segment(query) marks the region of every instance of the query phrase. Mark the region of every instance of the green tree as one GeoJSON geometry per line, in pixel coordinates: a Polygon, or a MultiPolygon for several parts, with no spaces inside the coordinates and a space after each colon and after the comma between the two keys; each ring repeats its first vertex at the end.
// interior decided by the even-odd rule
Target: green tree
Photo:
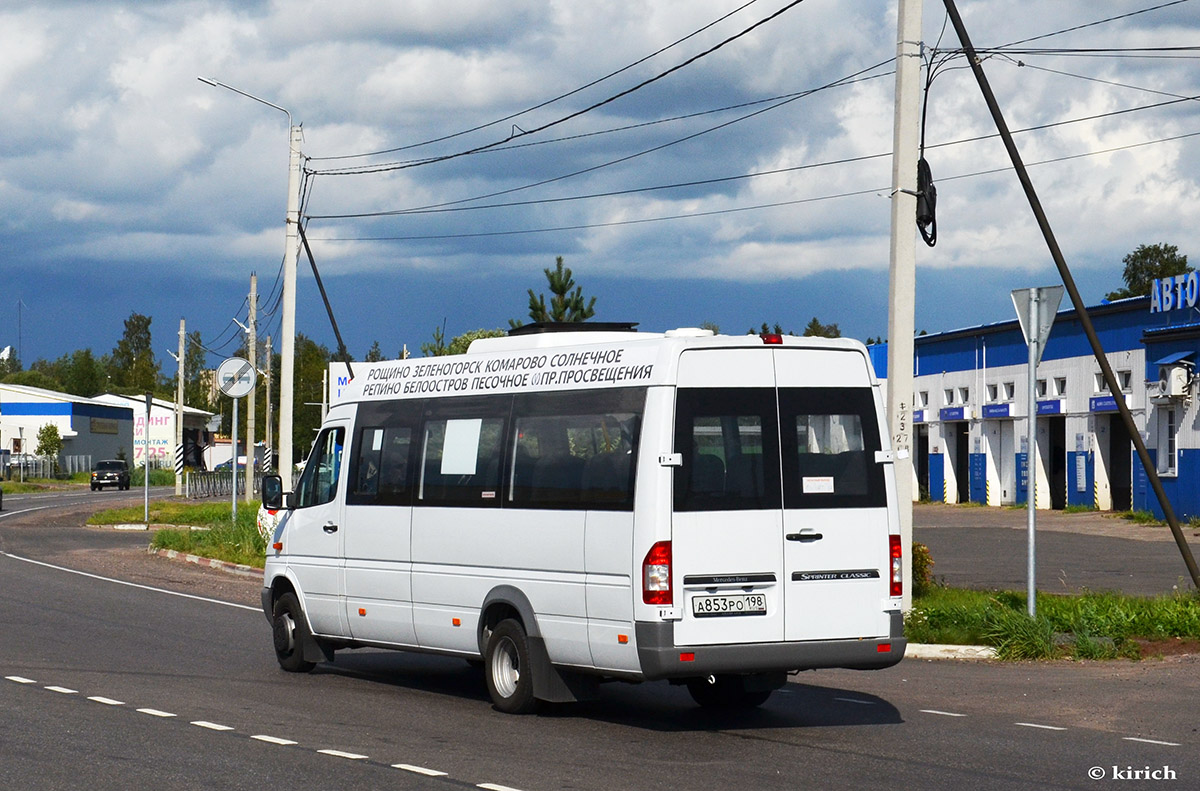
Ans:
{"type": "Polygon", "coordinates": [[[36,436],[37,444],[35,451],[36,455],[50,458],[56,471],[57,469],[58,457],[62,450],[63,442],[57,426],[48,422],[39,428],[36,436]]]}
{"type": "Polygon", "coordinates": [[[4,383],[57,391],[62,391],[62,386],[60,382],[41,371],[31,369],[10,374],[3,379],[4,383]]]}
{"type": "Polygon", "coordinates": [[[1124,268],[1122,276],[1126,287],[1106,294],[1107,300],[1114,300],[1149,295],[1151,283],[1155,279],[1187,273],[1195,270],[1187,262],[1187,256],[1179,254],[1177,246],[1164,243],[1149,245],[1141,245],[1123,258],[1124,268]]]}
{"type": "Polygon", "coordinates": [[[70,355],[65,355],[59,360],[61,371],[58,378],[62,382],[65,392],[89,398],[102,393],[107,383],[107,375],[103,365],[94,355],[91,348],[73,351],[70,355]]]}
{"type": "Polygon", "coordinates": [[[0,349],[0,381],[4,381],[7,376],[21,371],[22,367],[21,362],[16,354],[16,350],[11,346],[6,346],[0,349]]]}
{"type": "Polygon", "coordinates": [[[295,379],[293,427],[294,462],[306,458],[323,417],[320,405],[323,401],[324,375],[333,356],[329,349],[301,333],[296,335],[294,375],[295,379]]]}
{"type": "Polygon", "coordinates": [[[109,365],[109,374],[112,378],[112,385],[127,392],[140,393],[157,391],[159,383],[159,366],[153,353],[150,327],[152,318],[133,312],[124,323],[125,329],[122,337],[112,352],[109,365]]]}
{"type": "Polygon", "coordinates": [[[480,338],[503,337],[507,336],[507,332],[501,329],[479,329],[467,332],[453,338],[448,345],[444,343],[444,333],[439,329],[434,329],[434,343],[422,344],[422,350],[425,356],[440,356],[460,354],[466,353],[472,341],[480,338]]]}
{"type": "Polygon", "coordinates": [[[816,337],[837,338],[841,337],[840,329],[836,323],[826,324],[822,324],[815,315],[805,328],[803,335],[807,337],[816,337]]]}
{"type": "Polygon", "coordinates": [[[203,347],[201,334],[198,330],[187,333],[185,349],[184,370],[184,404],[199,409],[211,409],[211,400],[210,387],[211,375],[208,371],[207,353],[203,347]]]}
{"type": "MultiPolygon", "coordinates": [[[[554,270],[548,268],[543,270],[552,295],[548,308],[544,295],[535,294],[533,289],[528,289],[529,303],[529,317],[534,322],[582,322],[594,316],[594,306],[597,298],[593,296],[585,302],[582,289],[574,283],[572,270],[565,267],[562,256],[557,256],[554,270]]],[[[514,328],[522,325],[521,320],[510,320],[510,326],[514,328]]]]}
{"type": "Polygon", "coordinates": [[[370,363],[382,361],[384,358],[378,341],[375,340],[366,355],[363,361],[370,363]]]}

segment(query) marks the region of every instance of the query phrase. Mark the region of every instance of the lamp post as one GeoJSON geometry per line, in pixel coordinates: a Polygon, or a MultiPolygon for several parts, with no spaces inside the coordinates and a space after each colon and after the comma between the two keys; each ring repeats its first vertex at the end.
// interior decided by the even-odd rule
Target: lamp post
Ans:
{"type": "Polygon", "coordinates": [[[290,112],[278,105],[211,78],[197,77],[201,82],[216,87],[222,87],[287,114],[289,127],[289,171],[286,222],[286,236],[283,269],[281,332],[282,336],[280,349],[281,361],[279,407],[279,447],[277,457],[277,468],[286,475],[285,486],[289,486],[292,466],[294,391],[295,302],[301,175],[301,158],[302,126],[293,124],[290,112]]]}

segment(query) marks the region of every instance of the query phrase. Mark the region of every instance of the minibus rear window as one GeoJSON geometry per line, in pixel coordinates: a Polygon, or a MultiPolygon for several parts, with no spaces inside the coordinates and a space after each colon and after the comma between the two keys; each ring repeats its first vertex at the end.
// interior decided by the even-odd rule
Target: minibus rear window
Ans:
{"type": "Polygon", "coordinates": [[[875,452],[880,449],[880,438],[872,390],[868,388],[789,388],[780,390],[779,396],[782,433],[784,502],[786,508],[822,508],[877,507],[886,504],[882,468],[875,460],[875,452]]]}
{"type": "Polygon", "coordinates": [[[742,510],[780,508],[780,492],[777,414],[774,389],[768,388],[679,388],[677,392],[675,435],[675,452],[682,456],[682,465],[676,468],[674,476],[674,506],[676,511],[742,510]]]}

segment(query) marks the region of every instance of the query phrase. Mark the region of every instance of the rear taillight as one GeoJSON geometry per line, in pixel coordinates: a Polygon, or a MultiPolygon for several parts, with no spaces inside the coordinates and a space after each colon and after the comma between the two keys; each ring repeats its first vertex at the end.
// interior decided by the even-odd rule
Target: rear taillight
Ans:
{"type": "Polygon", "coordinates": [[[763,343],[769,345],[781,345],[783,341],[782,335],[774,333],[768,333],[760,335],[763,343]]]}
{"type": "Polygon", "coordinates": [[[672,605],[673,601],[671,583],[671,541],[661,541],[654,544],[645,557],[643,564],[643,603],[654,605],[672,605]]]}
{"type": "Polygon", "coordinates": [[[890,575],[890,596],[898,597],[903,595],[903,563],[901,539],[899,535],[889,535],[890,575]]]}

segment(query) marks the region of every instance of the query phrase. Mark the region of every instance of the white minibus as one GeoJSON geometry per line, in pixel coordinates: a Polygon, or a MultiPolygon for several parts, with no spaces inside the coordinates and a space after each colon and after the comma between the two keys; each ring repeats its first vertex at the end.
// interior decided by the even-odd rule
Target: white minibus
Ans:
{"type": "Polygon", "coordinates": [[[644,334],[626,325],[532,325],[503,338],[476,340],[467,354],[354,365],[355,378],[329,411],[293,493],[284,494],[278,476],[265,479],[264,504],[285,510],[268,546],[262,600],[279,663],[287,671],[308,671],[343,648],[376,647],[429,652],[482,662],[489,696],[501,712],[528,713],[541,701],[573,701],[593,696],[601,680],[668,680],[685,686],[702,707],[759,706],[794,671],[819,668],[883,669],[900,661],[905,649],[901,608],[903,562],[890,443],[882,410],[881,391],[863,345],[853,340],[765,336],[719,336],[696,328],[644,334]]]}

